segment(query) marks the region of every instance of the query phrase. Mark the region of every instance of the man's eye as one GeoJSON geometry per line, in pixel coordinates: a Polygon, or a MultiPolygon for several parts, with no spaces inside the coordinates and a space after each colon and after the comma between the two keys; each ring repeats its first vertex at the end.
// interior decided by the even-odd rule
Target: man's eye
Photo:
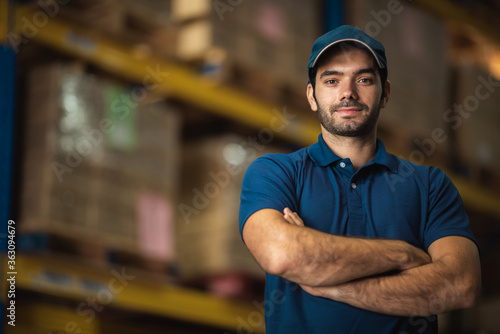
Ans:
{"type": "Polygon", "coordinates": [[[360,81],[358,82],[365,83],[371,83],[374,81],[370,78],[362,78],[358,80],[360,81]]]}
{"type": "Polygon", "coordinates": [[[329,79],[325,81],[326,84],[330,84],[330,85],[338,83],[337,82],[337,81],[333,79],[329,79]]]}

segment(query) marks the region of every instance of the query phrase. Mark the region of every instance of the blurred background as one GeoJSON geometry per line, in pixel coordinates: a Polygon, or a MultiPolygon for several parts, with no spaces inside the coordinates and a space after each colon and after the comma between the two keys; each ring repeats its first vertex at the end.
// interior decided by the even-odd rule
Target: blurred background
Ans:
{"type": "Polygon", "coordinates": [[[14,1],[0,0],[0,97],[2,149],[1,251],[6,255],[7,231],[15,231],[16,262],[4,264],[5,278],[15,276],[15,286],[3,279],[2,306],[5,333],[264,333],[263,273],[242,244],[238,231],[239,194],[245,169],[257,157],[268,152],[290,152],[316,142],[320,128],[306,101],[307,65],[313,41],[321,34],[341,24],[355,25],[381,41],[386,47],[392,92],[388,107],[382,111],[378,133],[390,151],[415,163],[438,166],[446,171],[460,191],[475,234],[481,247],[483,287],[479,302],[474,308],[439,315],[441,333],[500,333],[500,29],[498,0],[350,0],[287,1],[283,0],[63,0],[14,1]],[[11,300],[15,300],[15,327],[8,325],[9,319],[11,300]]]}

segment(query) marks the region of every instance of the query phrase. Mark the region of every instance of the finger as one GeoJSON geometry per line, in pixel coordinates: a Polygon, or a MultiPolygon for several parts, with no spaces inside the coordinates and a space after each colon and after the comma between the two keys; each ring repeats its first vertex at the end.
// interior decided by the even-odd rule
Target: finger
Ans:
{"type": "Polygon", "coordinates": [[[287,206],[285,209],[284,207],[283,213],[284,217],[288,218],[289,219],[293,219],[293,213],[287,206]]]}
{"type": "Polygon", "coordinates": [[[303,290],[308,293],[314,296],[323,297],[329,297],[330,295],[328,294],[329,290],[333,290],[336,288],[332,287],[327,288],[323,287],[312,287],[304,285],[300,285],[303,290]]]}
{"type": "Polygon", "coordinates": [[[291,216],[289,215],[284,215],[284,218],[286,222],[290,224],[295,225],[295,223],[291,216]]]}
{"type": "Polygon", "coordinates": [[[285,209],[284,207],[283,214],[284,217],[287,221],[290,220],[290,214],[291,210],[290,209],[286,207],[285,209]]]}
{"type": "Polygon", "coordinates": [[[292,212],[289,208],[285,208],[284,213],[284,217],[286,221],[297,226],[304,226],[304,224],[302,220],[298,215],[296,212],[292,212]]]}
{"type": "Polygon", "coordinates": [[[300,225],[302,226],[303,224],[302,220],[298,215],[296,212],[291,212],[290,215],[291,218],[295,224],[300,225]]]}
{"type": "Polygon", "coordinates": [[[312,287],[305,285],[300,285],[303,290],[308,293],[312,295],[315,295],[315,297],[318,293],[317,289],[316,289],[313,287],[312,287]]]}
{"type": "Polygon", "coordinates": [[[293,222],[294,219],[293,214],[293,213],[288,207],[284,209],[283,212],[285,219],[291,222],[293,222]]]}

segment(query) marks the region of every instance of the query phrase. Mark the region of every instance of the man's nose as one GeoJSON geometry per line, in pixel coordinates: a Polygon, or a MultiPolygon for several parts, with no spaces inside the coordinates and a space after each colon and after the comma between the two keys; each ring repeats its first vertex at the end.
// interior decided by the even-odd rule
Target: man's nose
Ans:
{"type": "Polygon", "coordinates": [[[343,84],[341,89],[341,100],[345,100],[346,99],[350,100],[352,99],[356,100],[358,98],[357,93],[356,86],[354,82],[350,80],[346,80],[343,84]]]}

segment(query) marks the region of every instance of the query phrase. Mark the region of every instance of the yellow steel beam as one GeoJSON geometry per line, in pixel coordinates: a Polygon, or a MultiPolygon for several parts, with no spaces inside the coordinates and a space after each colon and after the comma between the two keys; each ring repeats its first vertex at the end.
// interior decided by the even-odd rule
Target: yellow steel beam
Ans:
{"type": "Polygon", "coordinates": [[[201,292],[177,286],[135,273],[126,267],[119,267],[99,270],[82,266],[71,262],[34,256],[18,255],[16,259],[16,287],[57,296],[74,299],[83,303],[75,312],[85,318],[90,314],[92,308],[95,314],[107,307],[116,307],[174,318],[190,322],[235,330],[240,326],[250,326],[254,333],[265,333],[264,322],[261,306],[224,299],[201,292]]]}
{"type": "MultiPolygon", "coordinates": [[[[465,179],[464,178],[446,170],[440,167],[451,180],[459,192],[466,209],[472,209],[479,212],[488,213],[500,219],[500,194],[493,191],[477,185],[472,182],[465,179]]],[[[405,158],[408,155],[394,150],[392,150],[390,145],[387,145],[387,150],[399,157],[405,158]]]]}
{"type": "MultiPolygon", "coordinates": [[[[49,333],[64,333],[71,334],[75,333],[84,334],[99,334],[100,318],[96,311],[96,317],[91,318],[89,313],[84,316],[74,307],[52,304],[42,301],[33,300],[26,304],[22,299],[18,299],[16,310],[16,325],[17,333],[32,333],[37,332],[46,334],[49,333]],[[21,326],[23,330],[19,330],[21,326]]],[[[12,331],[8,333],[16,333],[12,331]]]]}
{"type": "Polygon", "coordinates": [[[0,0],[0,44],[2,44],[6,41],[7,37],[8,29],[8,15],[9,11],[8,4],[9,6],[8,0],[0,0]]]}
{"type": "Polygon", "coordinates": [[[496,217],[500,217],[500,197],[498,194],[488,190],[484,188],[473,184],[453,175],[449,175],[459,192],[466,207],[473,209],[477,211],[488,213],[496,217]]]}

